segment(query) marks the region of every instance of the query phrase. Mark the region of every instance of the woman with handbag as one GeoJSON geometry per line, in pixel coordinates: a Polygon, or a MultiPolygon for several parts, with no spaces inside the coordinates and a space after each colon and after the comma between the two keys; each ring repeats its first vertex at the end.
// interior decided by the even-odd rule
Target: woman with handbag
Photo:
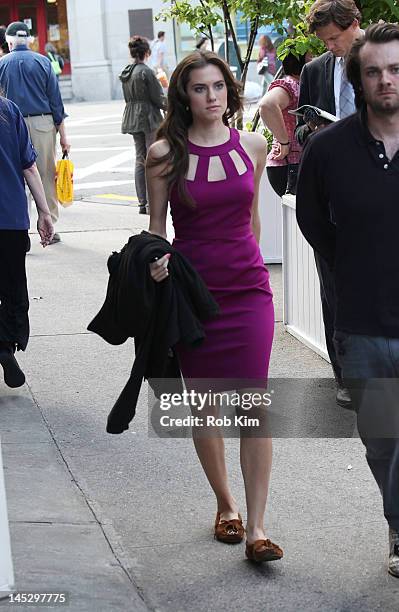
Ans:
{"type": "MultiPolygon", "coordinates": [[[[206,337],[201,345],[191,349],[181,346],[176,347],[181,369],[187,389],[214,391],[238,390],[242,401],[238,410],[246,410],[242,398],[247,397],[249,404],[248,415],[257,415],[260,424],[247,428],[239,422],[241,468],[245,486],[247,512],[246,535],[246,557],[252,561],[261,562],[281,559],[284,551],[265,536],[264,517],[271,468],[272,448],[270,434],[264,429],[266,418],[265,404],[255,406],[253,390],[263,393],[266,386],[274,329],[274,311],[269,279],[259,248],[260,226],[258,207],[259,183],[265,166],[267,146],[263,135],[230,129],[229,122],[242,107],[239,84],[224,60],[213,52],[193,52],[183,59],[172,74],[168,94],[168,113],[148,154],[147,177],[150,207],[150,232],[166,238],[166,215],[169,200],[175,232],[173,247],[185,256],[201,276],[220,307],[220,316],[203,324],[206,337]]],[[[224,543],[238,543],[243,540],[245,531],[237,503],[228,483],[222,430],[211,420],[221,413],[207,392],[208,403],[199,413],[192,404],[193,415],[211,419],[209,429],[200,422],[192,427],[194,444],[203,469],[216,497],[217,511],[214,527],[214,538],[224,543]]],[[[168,282],[168,254],[150,265],[152,278],[159,283],[168,282]]]]}
{"type": "Polygon", "coordinates": [[[287,191],[295,194],[297,174],[301,153],[301,148],[295,138],[296,117],[288,112],[297,108],[299,97],[299,80],[302,69],[307,60],[305,56],[296,57],[292,52],[283,60],[283,67],[285,76],[272,82],[267,92],[263,97],[260,103],[260,115],[265,125],[269,128],[273,135],[273,142],[271,150],[268,155],[266,164],[268,177],[271,185],[275,192],[280,196],[284,195],[287,191]]]}
{"type": "Polygon", "coordinates": [[[126,66],[119,77],[122,83],[123,92],[126,105],[123,116],[121,133],[133,135],[136,153],[135,170],[135,183],[136,191],[139,202],[139,211],[142,215],[147,213],[147,195],[145,179],[145,161],[148,149],[155,139],[155,133],[162,120],[161,110],[166,106],[161,86],[152,69],[146,64],[151,54],[150,46],[146,38],[135,36],[129,41],[129,50],[134,62],[126,66]]]}

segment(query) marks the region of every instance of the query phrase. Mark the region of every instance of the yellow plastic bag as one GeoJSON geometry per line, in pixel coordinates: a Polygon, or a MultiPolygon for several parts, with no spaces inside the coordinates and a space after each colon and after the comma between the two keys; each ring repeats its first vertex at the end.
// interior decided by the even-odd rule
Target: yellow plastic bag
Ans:
{"type": "Polygon", "coordinates": [[[57,162],[56,171],[56,186],[57,198],[62,206],[67,207],[73,203],[73,176],[74,164],[69,159],[67,153],[64,153],[62,159],[57,162]]]}

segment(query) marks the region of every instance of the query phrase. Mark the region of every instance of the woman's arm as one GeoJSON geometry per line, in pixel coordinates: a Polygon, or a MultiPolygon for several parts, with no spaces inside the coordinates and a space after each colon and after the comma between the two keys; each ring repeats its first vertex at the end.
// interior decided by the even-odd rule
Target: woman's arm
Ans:
{"type": "Polygon", "coordinates": [[[282,111],[288,107],[291,99],[287,91],[281,87],[276,86],[265,94],[260,103],[260,115],[264,123],[270,130],[276,139],[280,144],[280,153],[273,159],[282,160],[289,154],[290,148],[290,144],[286,145],[280,143],[289,143],[289,135],[284,122],[282,111]]]}
{"type": "Polygon", "coordinates": [[[266,165],[267,149],[267,141],[261,134],[245,132],[240,132],[240,140],[250,158],[254,167],[254,196],[252,204],[251,224],[253,232],[258,243],[260,240],[261,227],[258,204],[259,200],[259,195],[260,181],[266,165]]]}
{"type": "MultiPolygon", "coordinates": [[[[168,167],[166,163],[161,163],[155,166],[151,166],[151,163],[167,154],[169,150],[169,146],[166,141],[157,141],[149,148],[146,165],[146,177],[148,196],[150,216],[149,232],[160,236],[167,239],[166,228],[166,220],[169,190],[167,180],[163,175],[167,171],[168,167]]],[[[168,264],[171,254],[167,254],[155,262],[150,264],[151,276],[157,283],[167,278],[168,274],[168,264]]]]}
{"type": "Polygon", "coordinates": [[[155,161],[161,158],[168,153],[169,149],[167,142],[162,140],[156,142],[149,148],[146,165],[146,178],[148,195],[150,218],[149,230],[150,232],[166,238],[166,218],[168,202],[168,184],[167,180],[163,175],[167,172],[168,168],[166,163],[161,163],[155,166],[150,165],[155,161]]]}

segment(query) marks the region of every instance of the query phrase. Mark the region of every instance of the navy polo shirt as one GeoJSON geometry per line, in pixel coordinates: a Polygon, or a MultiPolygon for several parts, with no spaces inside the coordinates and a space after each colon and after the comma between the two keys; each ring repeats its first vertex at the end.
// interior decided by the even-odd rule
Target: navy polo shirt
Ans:
{"type": "Polygon", "coordinates": [[[24,180],[23,171],[32,166],[36,159],[37,155],[30,140],[26,124],[17,106],[12,102],[0,97],[0,230],[27,230],[30,226],[24,180]]]}

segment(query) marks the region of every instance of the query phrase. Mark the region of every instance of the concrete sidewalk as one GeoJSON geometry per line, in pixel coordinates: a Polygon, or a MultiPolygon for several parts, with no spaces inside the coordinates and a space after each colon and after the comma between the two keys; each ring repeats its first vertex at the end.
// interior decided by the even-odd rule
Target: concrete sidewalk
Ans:
{"type": "MultiPolygon", "coordinates": [[[[276,338],[272,357],[271,376],[308,378],[308,399],[301,407],[310,437],[277,439],[274,444],[274,465],[266,523],[268,536],[284,548],[285,558],[279,563],[255,567],[245,560],[243,546],[226,547],[211,538],[216,506],[189,439],[160,439],[148,437],[146,386],[142,390],[138,412],[128,432],[116,437],[105,433],[106,416],[129,374],[133,356],[132,342],[113,348],[85,330],[104,299],[107,280],[106,261],[111,251],[120,249],[131,233],[146,227],[149,217],[139,216],[137,208],[107,204],[78,203],[64,212],[57,228],[63,241],[43,251],[34,236],[28,266],[31,306],[31,341],[20,361],[27,375],[27,385],[15,391],[0,384],[0,430],[8,495],[12,547],[17,589],[26,592],[68,592],[71,610],[92,612],[153,610],[175,612],[260,610],[294,612],[395,611],[399,610],[399,581],[386,575],[387,530],[383,516],[380,496],[365,462],[362,444],[356,437],[353,414],[336,407],[332,383],[316,381],[331,374],[329,365],[282,330],[281,266],[270,266],[276,305],[276,338]],[[327,437],[329,431],[339,431],[340,438],[327,437]]],[[[226,443],[231,485],[241,508],[245,508],[237,441],[229,438],[226,443]]]]}

